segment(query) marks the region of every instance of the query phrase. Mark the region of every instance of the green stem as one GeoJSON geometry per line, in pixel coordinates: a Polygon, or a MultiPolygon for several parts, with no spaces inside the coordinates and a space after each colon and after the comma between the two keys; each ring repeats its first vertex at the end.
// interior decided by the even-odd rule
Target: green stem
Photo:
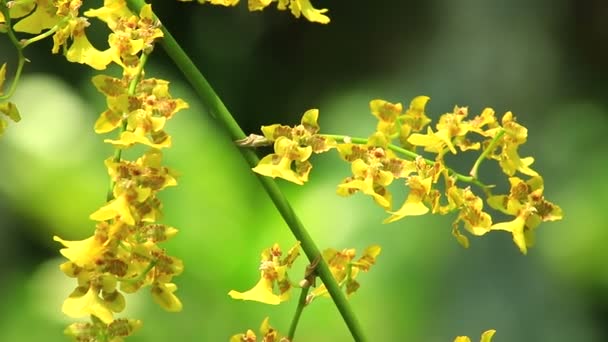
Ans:
{"type": "Polygon", "coordinates": [[[293,342],[298,323],[304,308],[306,305],[306,300],[308,293],[310,289],[310,285],[305,287],[301,288],[301,292],[298,300],[298,304],[295,312],[289,329],[288,340],[293,342]]]}
{"type": "MultiPolygon", "coordinates": [[[[219,122],[230,136],[231,140],[234,141],[245,138],[245,134],[216,93],[189,57],[165,27],[161,26],[164,37],[160,43],[163,48],[191,85],[209,114],[219,122]]],[[[273,179],[256,174],[258,179],[291,231],[294,236],[301,244],[303,251],[311,262],[321,256],[320,251],[314,241],[297,216],[286,197],[273,179]]],[[[321,258],[316,270],[319,277],[323,282],[355,341],[366,341],[362,328],[344,293],[339,288],[326,262],[321,258]]],[[[254,151],[248,149],[238,148],[250,167],[254,167],[258,164],[259,160],[254,151]]],[[[128,6],[137,13],[146,3],[142,0],[127,0],[128,6]]]]}
{"type": "Polygon", "coordinates": [[[43,33],[23,41],[22,42],[21,44],[23,48],[24,48],[33,43],[39,41],[48,37],[52,35],[60,28],[71,19],[73,19],[70,17],[65,17],[56,24],[51,28],[43,33]]]}
{"type": "Polygon", "coordinates": [[[501,137],[505,134],[506,131],[504,129],[500,129],[488,146],[482,153],[475,162],[470,172],[471,177],[477,178],[478,170],[478,169],[481,164],[483,160],[485,160],[489,153],[493,151],[501,137]]]}
{"type": "MultiPolygon", "coordinates": [[[[454,176],[457,180],[468,183],[474,184],[485,190],[490,187],[480,181],[474,176],[467,176],[459,173],[450,168],[446,168],[450,175],[454,176]]],[[[357,144],[368,144],[368,138],[352,137],[342,135],[326,134],[322,134],[323,137],[331,138],[340,143],[344,143],[349,142],[357,144]]],[[[388,149],[405,156],[413,160],[422,156],[416,153],[405,149],[393,144],[388,144],[388,149]]],[[[429,159],[423,158],[426,163],[430,165],[434,165],[435,161],[429,159]]]]}
{"type": "MultiPolygon", "coordinates": [[[[143,69],[148,59],[149,53],[143,52],[140,58],[140,61],[138,65],[132,80],[130,81],[128,91],[127,89],[127,94],[131,96],[135,95],[137,85],[140,81],[143,73],[143,69]]],[[[112,179],[110,179],[109,189],[106,198],[108,202],[114,198],[113,189],[115,185],[115,181],[112,179]]],[[[114,151],[113,160],[115,162],[120,162],[122,154],[122,149],[117,147],[114,151]]],[[[126,130],[127,126],[127,121],[123,116],[123,120],[120,127],[118,135],[119,137],[126,130]]]]}
{"type": "Polygon", "coordinates": [[[26,59],[23,53],[23,47],[15,35],[12,26],[9,10],[6,4],[6,0],[0,0],[0,11],[3,15],[5,19],[5,24],[7,28],[7,34],[11,42],[17,50],[18,58],[18,63],[16,72],[14,77],[8,90],[4,95],[0,96],[0,100],[9,99],[15,91],[16,87],[21,75],[26,59]]]}
{"type": "Polygon", "coordinates": [[[156,266],[157,262],[157,260],[152,260],[143,271],[136,278],[128,279],[121,279],[123,278],[118,279],[119,281],[124,282],[132,283],[136,283],[140,281],[145,278],[150,271],[156,266]]]}

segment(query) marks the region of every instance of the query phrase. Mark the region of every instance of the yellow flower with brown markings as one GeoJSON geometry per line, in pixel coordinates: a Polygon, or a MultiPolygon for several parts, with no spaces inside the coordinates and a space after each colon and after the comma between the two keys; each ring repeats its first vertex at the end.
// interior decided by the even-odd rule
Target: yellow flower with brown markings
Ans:
{"type": "Polygon", "coordinates": [[[504,213],[516,217],[511,221],[494,224],[491,228],[493,230],[504,230],[512,233],[514,242],[523,253],[527,254],[527,248],[534,244],[534,230],[538,227],[541,222],[559,220],[563,218],[563,214],[561,208],[549,201],[545,200],[543,193],[544,189],[543,180],[541,176],[535,176],[526,181],[516,177],[510,177],[509,180],[511,187],[509,195],[496,195],[488,198],[488,203],[494,208],[504,213]]]}
{"type": "Polygon", "coordinates": [[[275,244],[270,248],[264,250],[261,255],[260,270],[260,279],[256,285],[248,291],[242,292],[232,290],[227,294],[234,299],[257,301],[268,304],[277,305],[288,299],[290,295],[291,285],[287,271],[292,267],[293,263],[300,253],[299,242],[290,249],[285,257],[281,258],[282,252],[278,244],[275,244]],[[278,293],[274,290],[276,286],[278,293]]]}
{"type": "Polygon", "coordinates": [[[230,338],[229,342],[254,342],[258,341],[267,342],[290,342],[287,338],[280,336],[279,332],[272,327],[269,322],[269,318],[267,316],[261,324],[259,330],[262,336],[260,336],[261,340],[258,340],[256,335],[252,330],[248,330],[244,333],[234,335],[230,338]]]}
{"type": "MultiPolygon", "coordinates": [[[[368,272],[375,263],[377,258],[381,251],[380,245],[370,245],[364,250],[359,258],[355,260],[356,253],[355,249],[345,249],[341,251],[331,248],[324,250],[322,256],[327,263],[332,274],[338,285],[344,288],[347,296],[351,296],[359,289],[360,285],[356,278],[360,272],[368,272]]],[[[329,297],[327,289],[323,283],[310,292],[306,299],[308,304],[318,297],[329,297]]]]}
{"type": "Polygon", "coordinates": [[[277,124],[266,126],[262,126],[261,130],[267,141],[274,142],[274,153],[268,155],[261,159],[256,167],[252,169],[255,173],[274,178],[281,178],[299,185],[301,185],[308,181],[308,176],[312,168],[312,164],[308,160],[313,153],[323,153],[333,148],[336,144],[334,140],[317,134],[320,128],[317,121],[319,113],[317,109],[310,109],[303,114],[300,124],[293,127],[277,124]]]}

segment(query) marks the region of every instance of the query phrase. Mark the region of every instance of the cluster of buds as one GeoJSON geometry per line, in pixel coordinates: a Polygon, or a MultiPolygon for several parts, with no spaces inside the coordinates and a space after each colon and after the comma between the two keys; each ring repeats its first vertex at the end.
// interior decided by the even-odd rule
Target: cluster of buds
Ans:
{"type": "Polygon", "coordinates": [[[468,108],[455,106],[454,111],[441,115],[434,130],[430,126],[431,121],[424,112],[429,96],[418,96],[411,101],[408,109],[404,110],[401,104],[378,99],[370,101],[371,112],[378,120],[376,130],[367,138],[357,138],[319,133],[318,110],[312,109],[305,113],[299,126],[290,127],[276,124],[262,127],[263,137],[253,135],[239,143],[244,146],[274,145],[274,153],[263,158],[253,171],[273,178],[278,177],[300,185],[307,181],[312,165],[309,160],[312,152],[321,153],[335,148],[343,160],[351,164],[352,175],[345,178],[337,187],[337,195],[348,196],[360,192],[373,198],[374,202],[390,214],[383,223],[395,222],[407,216],[416,216],[428,213],[446,214],[458,212],[451,232],[463,246],[468,247],[468,238],[460,232],[461,223],[470,234],[480,236],[494,230],[511,231],[516,246],[525,254],[533,242],[534,231],[541,222],[562,219],[562,209],[543,198],[543,178],[529,166],[535,161],[532,157],[519,157],[518,148],[527,140],[527,129],[518,123],[511,112],[507,112],[499,122],[491,108],[486,108],[478,115],[468,120],[468,108]],[[485,185],[477,177],[478,166],[486,159],[496,160],[509,181],[511,188],[509,195],[495,195],[491,193],[492,186],[485,185]],[[460,174],[447,166],[444,159],[445,154],[482,150],[468,175],[460,174]],[[408,191],[404,203],[393,211],[392,194],[387,187],[400,178],[408,191]],[[493,223],[492,216],[484,210],[484,199],[491,208],[515,217],[512,221],[493,223]],[[525,181],[515,176],[516,172],[530,178],[525,181]],[[470,184],[478,186],[481,196],[473,191],[470,184]],[[460,183],[470,183],[463,187],[460,183]]]}

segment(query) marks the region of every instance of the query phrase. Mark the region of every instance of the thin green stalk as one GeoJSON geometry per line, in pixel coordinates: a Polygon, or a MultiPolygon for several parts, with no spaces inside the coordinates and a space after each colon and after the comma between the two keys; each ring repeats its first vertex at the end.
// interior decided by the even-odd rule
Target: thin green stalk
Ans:
{"type": "Polygon", "coordinates": [[[1,0],[0,5],[0,11],[3,15],[5,19],[5,24],[7,28],[7,34],[11,42],[17,50],[18,58],[18,63],[14,78],[8,90],[4,95],[0,96],[0,100],[7,99],[11,97],[16,89],[17,84],[20,78],[26,59],[23,53],[23,47],[14,33],[11,21],[9,10],[6,4],[6,0],[1,0]]]}
{"type": "Polygon", "coordinates": [[[21,44],[23,48],[24,48],[31,44],[44,39],[54,34],[60,28],[72,18],[69,17],[65,17],[51,28],[46,31],[43,33],[23,41],[22,42],[21,44]]]}
{"type": "MultiPolygon", "coordinates": [[[[132,80],[130,81],[129,86],[127,93],[130,96],[134,96],[137,86],[141,79],[143,73],[143,69],[148,59],[149,53],[143,52],[136,70],[132,80]]],[[[115,184],[114,180],[110,179],[109,189],[106,198],[108,202],[114,198],[113,191],[115,184]]],[[[121,148],[115,148],[113,158],[113,162],[118,162],[121,160],[122,150],[121,148]]],[[[120,136],[127,128],[127,120],[123,118],[123,121],[120,127],[118,135],[120,136]]]]}
{"type": "MultiPolygon", "coordinates": [[[[445,168],[448,170],[449,174],[454,176],[457,180],[468,183],[474,184],[480,187],[485,190],[490,187],[483,183],[476,178],[476,176],[467,176],[459,173],[450,168],[445,168]]],[[[322,136],[333,139],[338,142],[342,143],[346,142],[350,142],[358,144],[368,144],[368,138],[351,137],[343,135],[322,134],[322,136]]],[[[395,152],[405,156],[413,160],[422,156],[416,153],[405,149],[393,144],[388,144],[387,148],[395,152]]],[[[426,163],[430,165],[435,164],[435,161],[429,159],[423,158],[426,163]]]]}
{"type": "Polygon", "coordinates": [[[122,281],[120,282],[125,282],[133,284],[138,282],[144,279],[148,274],[156,265],[158,261],[156,260],[152,260],[146,267],[138,276],[134,278],[128,279],[119,278],[118,280],[122,281]]]}
{"type": "MultiPolygon", "coordinates": [[[[199,70],[166,28],[161,26],[164,37],[160,43],[163,48],[191,85],[209,114],[218,120],[233,141],[245,138],[245,134],[216,93],[199,70]]],[[[303,251],[311,262],[321,256],[320,251],[314,241],[297,216],[286,197],[273,179],[255,174],[294,236],[301,244],[303,251]]],[[[355,341],[363,342],[367,340],[364,335],[363,330],[345,295],[340,289],[333,276],[326,262],[321,258],[316,270],[319,277],[323,282],[355,341]]],[[[259,160],[254,151],[248,149],[238,148],[250,167],[255,167],[259,160]]],[[[127,0],[128,6],[137,13],[146,3],[142,0],[127,0]]]]}
{"type": "Polygon", "coordinates": [[[293,342],[298,323],[304,308],[307,304],[307,296],[311,286],[306,286],[301,289],[300,297],[298,299],[298,303],[289,329],[288,338],[289,341],[293,342]]]}
{"type": "Polygon", "coordinates": [[[470,175],[475,178],[477,178],[478,169],[481,164],[483,160],[485,160],[489,153],[493,151],[501,137],[507,132],[503,129],[501,129],[495,136],[488,146],[482,153],[475,162],[470,172],[470,175]]]}

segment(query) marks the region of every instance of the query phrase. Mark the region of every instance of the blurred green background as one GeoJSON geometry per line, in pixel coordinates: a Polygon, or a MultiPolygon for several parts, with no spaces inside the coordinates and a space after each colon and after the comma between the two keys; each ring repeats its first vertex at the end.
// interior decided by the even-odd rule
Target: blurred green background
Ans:
{"type": "MultiPolygon", "coordinates": [[[[321,248],[363,248],[375,242],[384,248],[372,273],[360,275],[362,287],[350,301],[371,341],[452,341],[456,335],[470,335],[475,342],[483,330],[497,328],[496,341],[608,341],[608,247],[608,204],[607,158],[608,94],[608,5],[602,0],[422,1],[373,1],[359,2],[318,0],[314,6],[330,8],[330,25],[312,24],[271,8],[261,13],[248,13],[245,2],[231,9],[166,1],[152,2],[165,25],[173,32],[247,132],[258,132],[260,125],[278,122],[294,124],[305,110],[319,107],[321,128],[326,132],[365,136],[374,130],[374,118],[369,114],[368,101],[377,97],[407,105],[415,95],[430,95],[427,113],[433,119],[457,105],[467,105],[473,115],[490,105],[501,115],[511,109],[530,133],[521,155],[536,156],[535,168],[545,177],[545,196],[563,207],[565,220],[539,226],[536,246],[523,257],[507,234],[497,232],[475,239],[466,251],[450,236],[452,217],[414,217],[385,226],[380,223],[387,215],[362,194],[345,199],[335,195],[335,185],[351,172],[334,153],[316,157],[311,181],[304,188],[278,181],[321,248]]],[[[0,284],[0,341],[65,341],[62,330],[71,321],[60,313],[61,302],[75,285],[56,268],[62,261],[52,235],[79,240],[90,235],[95,224],[87,217],[103,203],[108,182],[103,160],[113,152],[91,128],[106,104],[89,81],[95,73],[81,65],[70,64],[61,56],[49,56],[51,44],[48,40],[26,50],[29,62],[15,98],[24,120],[10,127],[0,141],[0,284]]],[[[165,313],[153,303],[147,292],[128,298],[127,316],[143,319],[144,327],[128,341],[226,341],[230,335],[257,327],[266,315],[277,329],[287,332],[296,299],[277,307],[228,299],[229,289],[246,290],[256,282],[260,251],[278,241],[287,249],[295,240],[229,139],[210,118],[160,48],[151,59],[146,76],[171,79],[173,95],[185,98],[192,107],[178,114],[168,125],[174,144],[166,153],[166,164],[180,172],[179,186],[164,191],[165,221],[181,231],[165,248],[185,261],[186,269],[176,280],[185,309],[179,314],[165,313]]],[[[350,341],[347,329],[330,300],[318,300],[305,311],[296,338],[300,341],[350,341]]],[[[14,52],[5,36],[0,38],[0,60],[14,64],[14,52]]],[[[105,29],[94,22],[90,39],[103,49],[105,29]]],[[[481,177],[489,183],[500,181],[495,168],[482,168],[481,177]]],[[[467,170],[463,162],[455,168],[467,170]]]]}

